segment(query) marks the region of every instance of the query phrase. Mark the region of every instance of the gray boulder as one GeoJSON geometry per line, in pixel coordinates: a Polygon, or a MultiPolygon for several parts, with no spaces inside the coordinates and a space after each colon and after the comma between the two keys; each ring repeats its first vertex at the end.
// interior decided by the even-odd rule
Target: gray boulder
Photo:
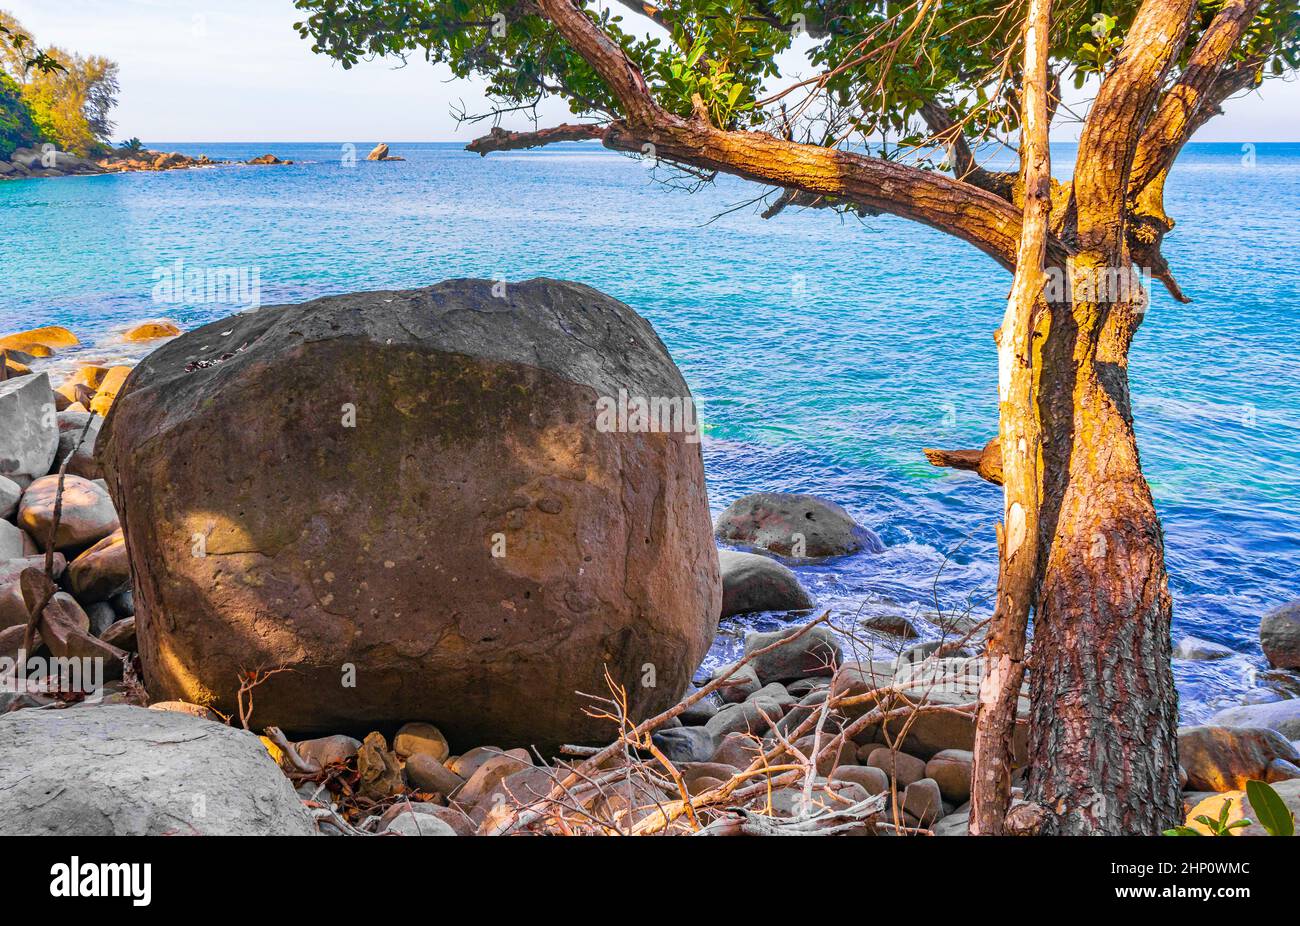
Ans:
{"type": "Polygon", "coordinates": [[[787,493],[756,493],[739,498],[719,516],[715,529],[717,538],[731,545],[764,550],[795,561],[814,561],[863,551],[882,552],[884,547],[878,536],[856,523],[848,512],[835,503],[810,495],[787,493]]]}
{"type": "Polygon", "coordinates": [[[4,797],[0,811],[0,835],[122,836],[127,835],[315,835],[316,829],[294,789],[255,734],[182,714],[127,706],[102,706],[83,710],[45,711],[24,710],[0,716],[0,792],[4,797]]]}
{"type": "Polygon", "coordinates": [[[1276,609],[1263,618],[1260,628],[1260,641],[1266,657],[1273,667],[1283,669],[1300,669],[1300,599],[1276,609]]]}
{"type": "Polygon", "coordinates": [[[0,383],[0,476],[20,476],[28,480],[43,476],[49,472],[57,451],[59,437],[53,393],[46,373],[17,377],[0,383]]]}
{"type": "Polygon", "coordinates": [[[762,611],[786,612],[807,610],[813,606],[812,600],[789,568],[769,557],[757,554],[725,550],[718,551],[722,585],[722,617],[762,611]]]}
{"type": "Polygon", "coordinates": [[[1226,709],[1215,714],[1209,721],[1210,725],[1229,727],[1261,727],[1275,730],[1289,740],[1300,739],[1300,698],[1266,703],[1245,705],[1226,709]]]}
{"type": "Polygon", "coordinates": [[[406,810],[398,814],[389,821],[383,833],[405,836],[457,836],[456,831],[446,822],[434,815],[406,810]]]}
{"type": "Polygon", "coordinates": [[[1190,636],[1181,640],[1174,649],[1173,658],[1194,661],[1209,661],[1227,658],[1235,655],[1234,650],[1220,644],[1190,636]]]}
{"type": "MultiPolygon", "coordinates": [[[[825,625],[818,625],[794,640],[752,660],[750,664],[763,684],[775,681],[783,681],[822,676],[833,676],[836,668],[842,661],[842,649],[833,631],[825,625]]],[[[778,641],[798,634],[798,628],[770,632],[752,632],[745,635],[743,647],[744,656],[748,656],[778,641]]]]}

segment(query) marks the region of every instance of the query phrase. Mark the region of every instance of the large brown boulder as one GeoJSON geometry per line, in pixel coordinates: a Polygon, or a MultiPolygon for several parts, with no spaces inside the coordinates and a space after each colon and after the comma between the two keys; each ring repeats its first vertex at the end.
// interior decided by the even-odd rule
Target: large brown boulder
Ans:
{"type": "Polygon", "coordinates": [[[359,732],[416,719],[435,723],[456,747],[609,739],[613,727],[584,716],[582,692],[603,694],[606,665],[638,717],[665,708],[681,695],[713,638],[720,608],[720,585],[698,445],[690,433],[626,433],[600,425],[598,401],[620,395],[689,398],[687,386],[650,325],[626,306],[582,285],[545,280],[508,285],[460,279],[423,290],[346,295],[235,316],[182,335],[151,354],[136,368],[103,427],[96,449],[121,512],[136,583],[137,634],[147,684],[152,696],[234,708],[240,669],[291,667],[255,689],[255,726],[275,724],[295,732],[359,732]]]}

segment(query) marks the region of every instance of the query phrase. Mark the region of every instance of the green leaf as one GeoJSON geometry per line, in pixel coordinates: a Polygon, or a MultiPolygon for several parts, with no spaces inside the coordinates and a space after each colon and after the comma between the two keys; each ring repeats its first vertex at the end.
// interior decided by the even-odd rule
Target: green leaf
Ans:
{"type": "Polygon", "coordinates": [[[1178,826],[1164,831],[1162,835],[1169,836],[1200,836],[1199,831],[1187,826],[1178,826]]]}
{"type": "Polygon", "coordinates": [[[1295,831],[1293,815],[1278,793],[1266,782],[1255,780],[1248,780],[1246,787],[1247,797],[1261,825],[1273,836],[1293,836],[1295,831]]]}

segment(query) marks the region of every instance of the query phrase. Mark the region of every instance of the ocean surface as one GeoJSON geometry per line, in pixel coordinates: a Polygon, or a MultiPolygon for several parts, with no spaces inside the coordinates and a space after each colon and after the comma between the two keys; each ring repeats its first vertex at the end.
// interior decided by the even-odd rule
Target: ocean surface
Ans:
{"type": "MultiPolygon", "coordinates": [[[[979,447],[996,433],[996,358],[992,337],[1004,307],[1010,276],[972,248],[931,229],[890,217],[848,220],[823,211],[790,211],[764,221],[751,201],[762,189],[727,177],[692,192],[670,172],[585,144],[478,158],[455,144],[393,144],[405,162],[349,164],[342,144],[170,144],[150,141],[149,147],[237,160],[271,152],[295,164],[0,183],[0,332],[56,322],[74,329],[88,346],[57,358],[61,365],[139,355],[113,339],[129,322],[164,316],[190,327],[230,314],[238,304],[156,300],[160,269],[243,269],[266,305],[349,291],[418,287],[456,276],[517,280],[543,275],[582,281],[622,299],[651,320],[682,369],[702,411],[710,498],[715,514],[745,492],[807,491],[836,500],[882,537],[888,549],[797,570],[813,596],[843,624],[874,614],[932,615],[988,615],[996,576],[994,531],[1001,491],[972,475],[932,468],[921,447],[979,447]]],[[[1142,459],[1165,526],[1177,639],[1190,634],[1230,646],[1238,655],[1220,662],[1175,662],[1185,721],[1243,701],[1274,699],[1256,637],[1261,614],[1300,595],[1300,278],[1300,144],[1190,144],[1167,184],[1167,208],[1178,223],[1164,250],[1192,304],[1179,306],[1159,288],[1130,358],[1142,459]]],[[[745,626],[769,628],[778,622],[762,616],[731,623],[709,658],[712,665],[733,651],[745,626]]],[[[1056,148],[1057,176],[1068,176],[1075,148],[1056,148]]]]}

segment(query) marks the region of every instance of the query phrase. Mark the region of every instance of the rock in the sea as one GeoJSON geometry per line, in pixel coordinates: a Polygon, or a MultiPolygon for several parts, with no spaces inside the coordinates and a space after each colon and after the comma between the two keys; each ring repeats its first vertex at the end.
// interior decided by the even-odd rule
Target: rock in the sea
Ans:
{"type": "Polygon", "coordinates": [[[59,441],[55,403],[48,375],[41,373],[0,381],[0,476],[35,479],[48,473],[55,458],[59,441]]]}
{"type": "Polygon", "coordinates": [[[429,289],[339,296],[236,316],[174,338],[143,359],[105,424],[96,450],[122,507],[132,562],[152,564],[135,582],[143,672],[155,696],[207,700],[224,710],[233,708],[231,680],[241,665],[288,666],[257,691],[255,723],[308,732],[434,716],[451,741],[549,745],[607,740],[610,724],[585,716],[583,692],[605,692],[604,669],[627,690],[635,719],[675,704],[714,638],[721,595],[697,436],[683,428],[631,433],[634,420],[608,412],[621,395],[690,401],[687,386],[650,325],[622,304],[579,284],[536,280],[503,286],[486,281],[450,281],[429,289]],[[249,347],[207,367],[195,365],[243,343],[249,347]],[[217,444],[221,466],[193,465],[217,444]],[[340,666],[355,666],[357,685],[340,685],[340,666]]]}
{"type": "Polygon", "coordinates": [[[722,617],[761,611],[785,612],[806,610],[812,608],[812,600],[789,568],[767,556],[728,550],[718,550],[722,587],[722,617]]]}
{"type": "Polygon", "coordinates": [[[108,705],[89,709],[54,711],[23,710],[0,716],[0,791],[4,796],[0,835],[122,836],[127,835],[314,835],[317,830],[287,778],[271,759],[256,736],[244,731],[177,713],[108,705]]]}
{"type": "Polygon", "coordinates": [[[1271,612],[1262,619],[1260,630],[1260,641],[1266,657],[1273,667],[1283,669],[1300,669],[1300,599],[1283,606],[1271,612]]]}
{"type": "Polygon", "coordinates": [[[1290,699],[1258,704],[1253,704],[1230,708],[1219,712],[1209,719],[1209,724],[1217,726],[1232,727],[1261,727],[1275,730],[1289,740],[1300,740],[1300,699],[1290,699]]]}
{"type": "Polygon", "coordinates": [[[7,349],[29,350],[33,344],[53,349],[79,345],[80,341],[70,330],[60,326],[46,326],[0,337],[0,350],[7,349]]]}
{"type": "MultiPolygon", "coordinates": [[[[93,544],[116,531],[119,526],[118,516],[108,492],[97,483],[79,476],[67,475],[64,480],[61,513],[55,539],[55,548],[62,550],[93,544]]],[[[48,535],[53,522],[56,497],[60,476],[50,475],[35,480],[26,490],[20,502],[17,518],[18,524],[42,544],[48,535]]]]}
{"type": "Polygon", "coordinates": [[[106,601],[130,586],[131,578],[130,565],[122,530],[118,528],[74,558],[67,568],[67,584],[74,595],[82,604],[106,601]]]}
{"type": "Polygon", "coordinates": [[[882,552],[884,546],[874,532],[855,523],[851,515],[837,504],[810,495],[786,493],[758,493],[745,496],[732,503],[718,518],[716,532],[718,538],[727,544],[765,550],[795,561],[817,560],[860,552],[882,552]]]}
{"type": "MultiPolygon", "coordinates": [[[[792,641],[753,659],[750,663],[762,683],[820,676],[833,676],[842,659],[842,650],[834,632],[825,625],[817,625],[792,641]]],[[[744,655],[748,656],[783,639],[797,635],[799,628],[770,632],[753,632],[746,634],[743,645],[744,655]]]]}
{"type": "Polygon", "coordinates": [[[1188,773],[1188,788],[1192,790],[1223,791],[1242,789],[1249,779],[1265,780],[1271,763],[1278,759],[1291,763],[1300,763],[1300,755],[1288,740],[1277,731],[1258,727],[1231,727],[1206,725],[1180,728],[1178,735],[1180,763],[1188,773]]]}
{"type": "Polygon", "coordinates": [[[283,160],[272,154],[269,153],[264,155],[251,158],[246,163],[250,165],[290,165],[294,162],[290,160],[283,160]]]}
{"type": "Polygon", "coordinates": [[[179,335],[182,331],[174,322],[164,320],[140,323],[127,330],[123,335],[124,340],[133,342],[157,340],[179,335]]]}
{"type": "Polygon", "coordinates": [[[1234,656],[1234,650],[1220,644],[1190,636],[1181,640],[1174,649],[1173,658],[1188,660],[1203,661],[1217,660],[1234,656]]]}
{"type": "Polygon", "coordinates": [[[904,615],[892,614],[879,614],[865,618],[860,623],[863,629],[886,635],[898,637],[905,640],[919,638],[920,634],[911,620],[904,615]]]}

